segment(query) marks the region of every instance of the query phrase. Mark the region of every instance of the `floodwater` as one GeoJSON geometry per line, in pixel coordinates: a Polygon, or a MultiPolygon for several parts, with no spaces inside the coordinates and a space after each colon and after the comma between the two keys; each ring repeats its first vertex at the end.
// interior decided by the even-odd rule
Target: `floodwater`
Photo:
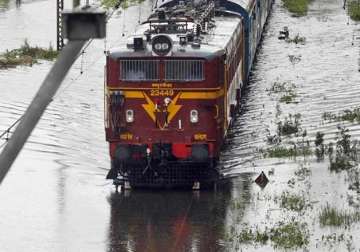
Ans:
{"type": "MultiPolygon", "coordinates": [[[[360,77],[358,61],[360,46],[360,25],[348,19],[341,0],[316,0],[311,3],[308,16],[299,18],[292,17],[276,0],[248,88],[244,94],[241,114],[231,130],[222,157],[221,166],[226,177],[233,177],[215,192],[129,192],[115,194],[111,182],[104,179],[109,168],[108,151],[103,128],[103,82],[104,50],[125,41],[124,35],[134,31],[139,20],[143,20],[152,3],[146,2],[139,7],[132,7],[121,13],[114,13],[108,25],[108,37],[106,41],[93,41],[79,58],[0,188],[0,251],[268,251],[277,250],[270,241],[264,246],[240,243],[229,237],[246,226],[256,226],[261,229],[270,228],[280,221],[303,221],[307,223],[310,235],[309,244],[304,247],[310,251],[345,251],[360,250],[360,223],[355,223],[348,229],[320,227],[317,217],[321,208],[327,204],[351,211],[359,210],[348,202],[349,197],[356,198],[348,188],[346,173],[329,173],[327,160],[317,163],[316,158],[280,159],[263,158],[260,150],[268,148],[267,135],[276,133],[277,122],[289,114],[301,113],[301,127],[307,131],[306,139],[313,140],[317,130],[325,133],[325,142],[336,141],[337,123],[324,122],[321,117],[324,112],[338,112],[360,106],[360,77]],[[301,214],[282,209],[276,199],[285,191],[300,193],[312,204],[301,214]],[[292,82],[296,87],[296,103],[279,103],[279,96],[268,91],[274,82],[292,82]],[[306,45],[288,43],[277,39],[279,30],[288,25],[291,38],[298,34],[306,38],[306,45]],[[263,190],[252,181],[262,171],[269,175],[270,182],[263,190]],[[333,233],[344,234],[345,239],[331,244],[323,241],[322,236],[333,233]],[[306,177],[293,176],[300,167],[307,167],[312,173],[306,177]],[[297,60],[291,62],[292,54],[297,60]]],[[[56,1],[44,0],[24,1],[18,6],[15,0],[0,0],[0,51],[20,47],[26,37],[30,43],[45,47],[55,44],[55,25],[56,1]]],[[[20,67],[0,71],[0,127],[1,133],[21,116],[52,65],[45,61],[31,67],[20,67]]],[[[353,138],[360,140],[360,126],[355,123],[344,123],[353,138]]],[[[70,7],[70,1],[66,1],[66,6],[70,7]]],[[[1,138],[0,146],[5,142],[1,138]]]]}

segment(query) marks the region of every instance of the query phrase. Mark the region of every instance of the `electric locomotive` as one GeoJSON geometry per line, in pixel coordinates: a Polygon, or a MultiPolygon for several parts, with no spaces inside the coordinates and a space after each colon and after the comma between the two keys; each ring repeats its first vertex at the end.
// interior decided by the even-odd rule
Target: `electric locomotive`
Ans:
{"type": "Polygon", "coordinates": [[[156,3],[156,11],[138,29],[136,33],[129,37],[127,44],[110,50],[107,56],[105,80],[105,123],[106,139],[109,143],[111,162],[111,169],[107,175],[107,179],[113,179],[116,186],[123,185],[133,187],[190,187],[197,188],[209,185],[216,181],[219,175],[216,165],[227,130],[239,106],[242,86],[246,83],[267,16],[270,11],[272,0],[229,0],[190,2],[171,0],[156,3]]]}

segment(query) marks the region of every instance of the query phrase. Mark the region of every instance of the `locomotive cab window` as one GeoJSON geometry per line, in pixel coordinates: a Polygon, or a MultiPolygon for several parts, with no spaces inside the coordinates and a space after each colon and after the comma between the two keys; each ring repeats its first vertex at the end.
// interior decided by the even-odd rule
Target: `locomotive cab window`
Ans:
{"type": "Polygon", "coordinates": [[[172,81],[200,81],[204,80],[204,61],[202,60],[165,60],[165,80],[172,81]]]}
{"type": "Polygon", "coordinates": [[[120,80],[127,81],[151,81],[158,80],[159,78],[159,61],[157,60],[120,60],[120,80]]]}

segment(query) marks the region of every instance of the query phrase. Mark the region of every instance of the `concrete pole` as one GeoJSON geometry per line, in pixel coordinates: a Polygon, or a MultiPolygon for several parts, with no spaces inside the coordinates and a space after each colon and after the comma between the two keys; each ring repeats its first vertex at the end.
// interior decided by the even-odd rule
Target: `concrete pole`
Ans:
{"type": "Polygon", "coordinates": [[[55,63],[43,82],[41,86],[21,120],[14,133],[0,155],[0,185],[20,151],[48,105],[52,100],[52,98],[58,89],[70,68],[77,58],[77,56],[86,42],[86,41],[69,41],[65,47],[64,47],[55,63]]]}

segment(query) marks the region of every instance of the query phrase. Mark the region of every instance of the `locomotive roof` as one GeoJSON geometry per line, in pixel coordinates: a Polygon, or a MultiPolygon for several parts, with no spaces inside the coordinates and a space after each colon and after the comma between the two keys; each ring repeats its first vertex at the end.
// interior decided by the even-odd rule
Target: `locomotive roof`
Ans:
{"type": "MultiPolygon", "coordinates": [[[[172,46],[171,57],[183,57],[206,58],[208,59],[225,54],[227,48],[231,43],[233,34],[241,22],[241,18],[239,16],[223,13],[223,15],[213,17],[212,20],[215,25],[209,29],[207,33],[201,33],[198,43],[201,46],[195,46],[191,43],[187,43],[186,45],[180,45],[179,36],[184,36],[184,33],[168,33],[152,34],[152,38],[159,35],[165,35],[172,40],[172,46]]],[[[149,57],[157,56],[152,51],[151,41],[146,43],[146,37],[145,33],[149,30],[149,21],[140,25],[137,30],[136,33],[128,37],[128,43],[120,44],[120,46],[110,50],[109,56],[113,58],[126,58],[149,57]],[[128,45],[132,43],[133,39],[138,37],[142,37],[145,45],[143,50],[135,50],[128,45]]],[[[186,22],[190,31],[195,27],[195,23],[192,21],[188,21],[184,20],[177,20],[179,24],[183,23],[184,25],[186,22]]]]}
{"type": "MultiPolygon", "coordinates": [[[[220,6],[225,6],[225,7],[228,11],[232,11],[236,12],[236,10],[232,9],[232,6],[230,5],[234,5],[243,9],[247,12],[249,12],[251,9],[255,0],[220,0],[219,2],[220,6]]],[[[178,5],[180,1],[185,2],[189,2],[189,0],[156,0],[155,4],[154,5],[155,8],[161,8],[165,7],[178,5]]],[[[201,0],[198,0],[196,1],[201,2],[201,0]]]]}

